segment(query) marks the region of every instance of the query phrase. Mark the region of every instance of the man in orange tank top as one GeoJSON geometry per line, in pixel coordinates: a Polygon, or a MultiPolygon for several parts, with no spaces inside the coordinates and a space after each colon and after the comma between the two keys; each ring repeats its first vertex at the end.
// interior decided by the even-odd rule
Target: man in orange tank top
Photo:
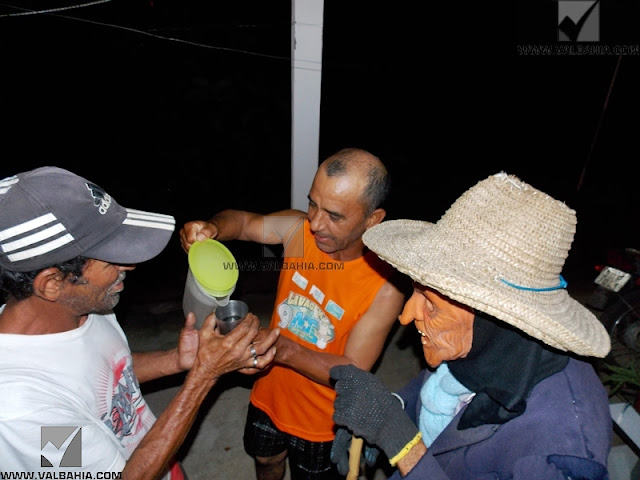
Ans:
{"type": "Polygon", "coordinates": [[[284,246],[284,254],[270,327],[281,331],[272,368],[259,376],[252,389],[244,438],[245,450],[254,458],[258,480],[279,480],[284,478],[288,456],[292,479],[315,480],[341,478],[330,459],[330,451],[335,434],[332,416],[335,393],[330,383],[329,370],[335,365],[352,364],[369,371],[380,355],[389,332],[403,305],[404,295],[397,286],[393,270],[365,247],[362,241],[363,232],[383,221],[386,213],[381,206],[389,191],[388,172],[378,157],[364,150],[349,148],[340,151],[326,159],[319,167],[309,193],[308,211],[286,210],[265,215],[237,210],[223,210],[208,221],[187,222],[180,232],[181,244],[186,252],[194,242],[212,238],[223,241],[236,239],[284,246]]]}

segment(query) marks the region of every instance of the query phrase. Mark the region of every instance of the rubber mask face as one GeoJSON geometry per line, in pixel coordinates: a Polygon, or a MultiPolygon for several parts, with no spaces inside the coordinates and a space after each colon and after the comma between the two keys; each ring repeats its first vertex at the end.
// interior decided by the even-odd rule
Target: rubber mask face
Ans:
{"type": "Polygon", "coordinates": [[[438,366],[443,362],[465,357],[470,352],[473,336],[473,324],[474,314],[472,309],[447,298],[436,291],[414,282],[414,292],[405,305],[399,319],[401,324],[406,325],[413,322],[421,336],[421,341],[425,358],[428,364],[434,368],[438,366]]]}

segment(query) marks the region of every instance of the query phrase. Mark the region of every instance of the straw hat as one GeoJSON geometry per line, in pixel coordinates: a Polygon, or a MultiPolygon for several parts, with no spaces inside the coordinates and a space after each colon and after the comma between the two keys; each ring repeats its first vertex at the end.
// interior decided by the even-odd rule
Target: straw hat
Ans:
{"type": "Polygon", "coordinates": [[[573,240],[577,222],[575,211],[516,177],[502,172],[481,181],[459,197],[436,224],[412,220],[386,221],[366,231],[363,237],[364,243],[380,257],[420,284],[433,288],[449,298],[498,318],[553,347],[586,356],[605,357],[610,349],[610,339],[604,327],[592,313],[568,295],[561,272],[573,240]]]}

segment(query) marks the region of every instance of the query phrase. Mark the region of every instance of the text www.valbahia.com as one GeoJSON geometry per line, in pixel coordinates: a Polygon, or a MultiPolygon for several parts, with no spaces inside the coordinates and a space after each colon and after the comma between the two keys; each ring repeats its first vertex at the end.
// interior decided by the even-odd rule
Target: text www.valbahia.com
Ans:
{"type": "Polygon", "coordinates": [[[94,473],[88,472],[15,472],[8,471],[10,472],[0,472],[0,480],[15,480],[20,479],[24,480],[28,479],[35,480],[90,480],[94,479],[101,480],[118,480],[122,478],[122,472],[98,472],[94,473]]]}
{"type": "Polygon", "coordinates": [[[235,270],[247,272],[256,271],[264,272],[286,270],[344,270],[344,262],[317,262],[264,260],[262,261],[253,261],[223,262],[223,269],[228,270],[235,270]]]}

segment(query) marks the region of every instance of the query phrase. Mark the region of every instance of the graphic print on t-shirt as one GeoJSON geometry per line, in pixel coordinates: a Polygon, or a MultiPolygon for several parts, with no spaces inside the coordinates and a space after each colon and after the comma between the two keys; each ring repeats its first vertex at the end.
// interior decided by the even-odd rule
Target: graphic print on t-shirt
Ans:
{"type": "Polygon", "coordinates": [[[321,349],[326,348],[327,344],[334,340],[335,336],[335,331],[333,325],[321,307],[309,299],[294,292],[290,292],[288,297],[279,305],[277,309],[280,319],[278,326],[281,328],[286,328],[295,335],[301,339],[316,346],[321,349]]]}
{"type": "Polygon", "coordinates": [[[106,413],[102,416],[102,420],[109,429],[112,430],[121,443],[126,437],[134,435],[142,429],[143,415],[143,410],[147,407],[143,400],[139,385],[131,364],[128,360],[129,357],[124,357],[114,361],[113,370],[113,381],[111,395],[111,404],[106,413]]]}

